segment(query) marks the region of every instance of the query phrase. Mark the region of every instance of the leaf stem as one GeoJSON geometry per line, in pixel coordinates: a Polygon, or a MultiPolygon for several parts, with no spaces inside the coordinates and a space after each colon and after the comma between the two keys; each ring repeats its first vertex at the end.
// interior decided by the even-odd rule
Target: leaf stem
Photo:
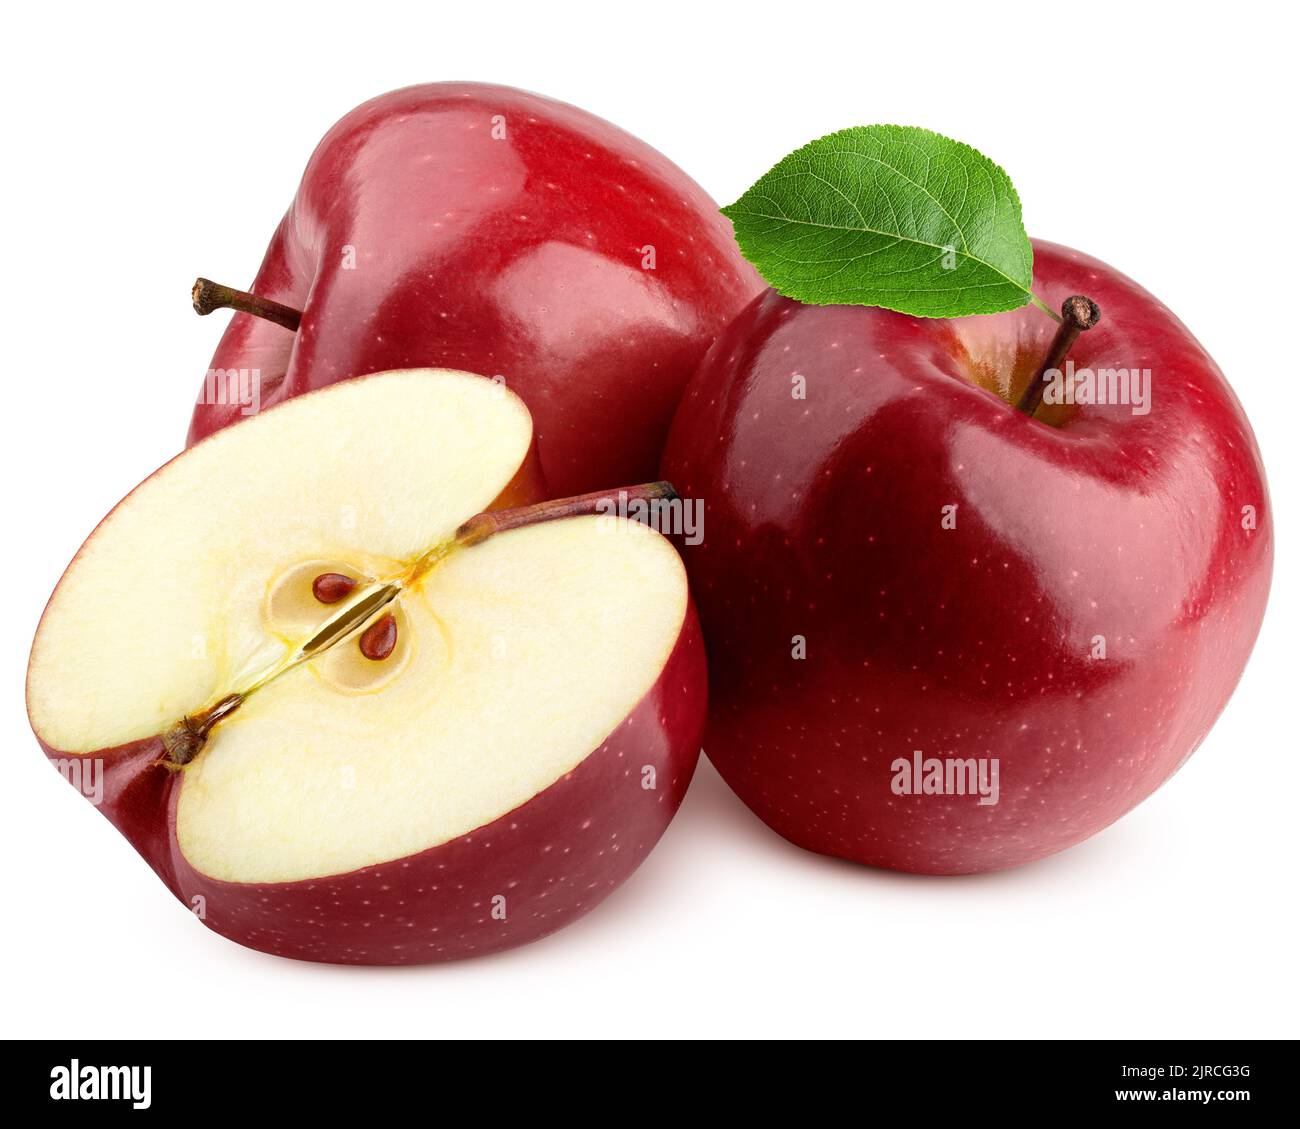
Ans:
{"type": "Polygon", "coordinates": [[[1060,315],[1030,290],[1030,303],[1046,314],[1055,321],[1059,323],[1063,320],[1060,315]]]}

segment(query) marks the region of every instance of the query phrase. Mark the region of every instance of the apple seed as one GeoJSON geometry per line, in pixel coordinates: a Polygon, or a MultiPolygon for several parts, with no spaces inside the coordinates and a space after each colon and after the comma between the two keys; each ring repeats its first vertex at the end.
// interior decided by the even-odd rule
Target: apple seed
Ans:
{"type": "Polygon", "coordinates": [[[361,636],[359,644],[362,655],[371,661],[382,661],[392,654],[397,642],[397,626],[395,616],[387,613],[370,626],[361,636]]]}
{"type": "Polygon", "coordinates": [[[312,584],[312,593],[317,600],[324,604],[334,604],[340,601],[350,594],[356,586],[356,580],[339,573],[327,572],[316,577],[312,584]]]}

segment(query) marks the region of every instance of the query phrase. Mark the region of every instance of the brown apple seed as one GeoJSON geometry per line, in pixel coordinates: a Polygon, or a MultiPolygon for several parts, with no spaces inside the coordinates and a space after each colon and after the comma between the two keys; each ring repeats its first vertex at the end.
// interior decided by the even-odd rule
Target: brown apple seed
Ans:
{"type": "Polygon", "coordinates": [[[391,613],[383,616],[365,630],[360,639],[359,646],[364,657],[373,661],[381,661],[389,657],[395,648],[397,640],[397,626],[395,618],[391,613]]]}
{"type": "Polygon", "coordinates": [[[329,572],[317,576],[312,584],[312,592],[316,599],[323,604],[334,604],[340,601],[350,594],[356,586],[357,581],[343,574],[329,572]]]}

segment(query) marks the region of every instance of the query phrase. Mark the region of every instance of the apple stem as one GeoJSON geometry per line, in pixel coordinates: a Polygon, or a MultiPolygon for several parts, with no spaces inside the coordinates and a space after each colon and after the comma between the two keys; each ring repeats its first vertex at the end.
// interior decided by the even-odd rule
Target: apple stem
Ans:
{"type": "Polygon", "coordinates": [[[206,710],[184,718],[170,729],[163,737],[164,746],[171,760],[163,764],[180,768],[191,762],[202,750],[211,731],[220,720],[237,710],[243,704],[244,695],[231,693],[206,710]]]}
{"type": "Polygon", "coordinates": [[[1018,410],[1032,417],[1041,403],[1044,392],[1044,376],[1050,370],[1059,369],[1069,350],[1081,332],[1092,328],[1100,321],[1101,313],[1097,304],[1085,296],[1075,295],[1065,299],[1061,310],[1062,320],[1047,353],[1025,390],[1016,406],[1018,410]]]}
{"type": "Polygon", "coordinates": [[[534,524],[575,516],[616,512],[619,507],[635,501],[674,500],[678,494],[666,480],[637,486],[605,490],[564,499],[558,499],[527,506],[481,513],[463,523],[456,531],[455,540],[461,546],[476,545],[497,533],[534,524]]]}
{"type": "Polygon", "coordinates": [[[270,321],[291,331],[297,331],[302,317],[301,311],[267,298],[219,284],[204,278],[198,278],[191,289],[193,307],[199,315],[204,316],[220,309],[230,309],[255,316],[270,321]]]}

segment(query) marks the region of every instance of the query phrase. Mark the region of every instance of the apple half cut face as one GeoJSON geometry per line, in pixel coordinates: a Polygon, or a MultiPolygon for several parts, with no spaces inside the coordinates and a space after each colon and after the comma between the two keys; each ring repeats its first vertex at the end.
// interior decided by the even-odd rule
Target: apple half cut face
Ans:
{"type": "Polygon", "coordinates": [[[704,657],[684,571],[673,545],[646,526],[611,516],[561,516],[467,538],[475,514],[533,502],[540,494],[529,414],[517,396],[482,376],[418,369],[372,376],[322,389],[222,431],[173,460],[131,493],[92,534],[58,584],[36,635],[27,681],[30,722],[47,753],[129,838],[178,897],[215,930],[260,950],[307,959],[360,963],[414,963],[498,950],[542,936],[592,907],[638,865],[674,814],[695,765],[705,702],[704,657]]]}

